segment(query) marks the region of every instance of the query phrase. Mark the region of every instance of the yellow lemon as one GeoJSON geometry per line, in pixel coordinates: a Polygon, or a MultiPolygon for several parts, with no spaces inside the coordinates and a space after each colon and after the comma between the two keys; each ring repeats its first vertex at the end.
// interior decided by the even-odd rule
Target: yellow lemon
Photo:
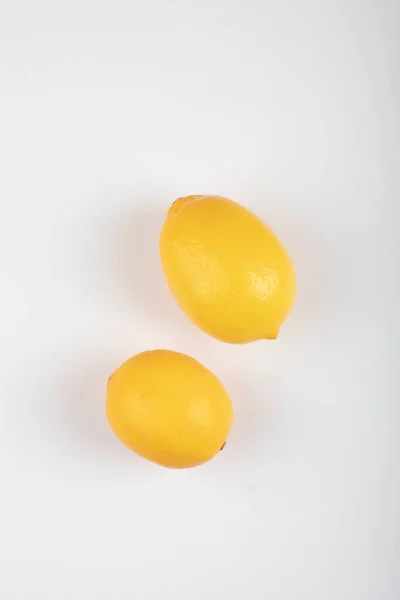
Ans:
{"type": "Polygon", "coordinates": [[[295,300],[296,284],[295,272],[290,257],[279,240],[263,221],[247,209],[234,201],[222,197],[197,195],[178,199],[170,208],[160,235],[160,255],[167,282],[177,302],[189,318],[204,331],[221,340],[233,343],[245,343],[260,339],[276,339],[282,323],[289,313],[295,300]]]}
{"type": "Polygon", "coordinates": [[[132,450],[141,456],[166,467],[177,468],[193,467],[208,461],[222,449],[228,435],[233,418],[233,409],[228,395],[216,376],[194,359],[186,355],[166,350],[154,350],[141,353],[129,359],[118,368],[108,381],[106,406],[107,418],[114,432],[121,441],[132,450]]]}

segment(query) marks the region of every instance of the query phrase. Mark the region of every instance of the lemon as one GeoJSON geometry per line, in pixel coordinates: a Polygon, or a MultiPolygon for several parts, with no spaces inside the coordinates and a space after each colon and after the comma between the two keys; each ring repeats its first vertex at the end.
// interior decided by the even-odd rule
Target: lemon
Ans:
{"type": "Polygon", "coordinates": [[[154,350],[141,353],[129,359],[118,368],[108,381],[106,405],[106,414],[112,429],[119,439],[132,450],[141,456],[166,467],[177,468],[193,467],[202,464],[215,456],[224,445],[230,429],[233,418],[233,409],[228,395],[216,376],[194,359],[186,355],[166,350],[154,350]]]}
{"type": "Polygon", "coordinates": [[[245,343],[260,339],[276,339],[282,323],[288,315],[294,303],[296,290],[295,272],[289,255],[279,240],[263,221],[243,206],[229,199],[217,196],[203,196],[197,195],[178,199],[170,208],[160,235],[160,255],[167,282],[178,304],[190,319],[205,332],[223,341],[234,343],[245,343]]]}

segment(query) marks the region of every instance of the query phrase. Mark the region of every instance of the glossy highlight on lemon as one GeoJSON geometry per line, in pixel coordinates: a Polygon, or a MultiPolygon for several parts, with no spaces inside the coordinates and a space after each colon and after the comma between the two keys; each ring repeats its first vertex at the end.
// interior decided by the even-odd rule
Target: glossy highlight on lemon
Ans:
{"type": "Polygon", "coordinates": [[[283,322],[291,311],[296,296],[296,279],[293,264],[283,245],[265,223],[245,207],[224,197],[195,195],[178,199],[170,208],[160,234],[160,256],[166,278],[170,289],[180,307],[191,320],[205,332],[223,341],[233,343],[245,343],[261,339],[276,339],[283,322]]]}
{"type": "Polygon", "coordinates": [[[107,388],[106,413],[110,425],[117,437],[129,448],[144,458],[169,468],[185,468],[197,466],[213,458],[224,447],[233,419],[233,408],[225,389],[215,375],[194,359],[186,355],[167,350],[153,350],[138,354],[122,364],[109,379],[107,388]]]}

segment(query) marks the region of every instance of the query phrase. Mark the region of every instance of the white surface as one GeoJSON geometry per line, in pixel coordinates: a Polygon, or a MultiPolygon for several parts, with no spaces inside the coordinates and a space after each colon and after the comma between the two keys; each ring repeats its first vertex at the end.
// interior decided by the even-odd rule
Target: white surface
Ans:
{"type": "Polygon", "coordinates": [[[398,219],[395,212],[399,199],[399,9],[396,1],[289,1],[167,0],[7,2],[0,3],[0,196],[1,316],[0,437],[0,596],[6,600],[132,600],[240,599],[263,600],[398,600],[400,594],[399,381],[394,373],[399,357],[398,219]],[[266,219],[286,244],[297,268],[299,288],[296,308],[276,341],[238,347],[221,344],[200,332],[185,319],[168,294],[158,261],[157,236],[167,208],[176,197],[192,193],[221,193],[242,202],[266,219]],[[163,346],[193,355],[220,376],[236,407],[236,421],[225,451],[205,467],[184,472],[170,472],[141,460],[121,446],[108,428],[104,414],[105,381],[117,365],[139,350],[163,346]]]}

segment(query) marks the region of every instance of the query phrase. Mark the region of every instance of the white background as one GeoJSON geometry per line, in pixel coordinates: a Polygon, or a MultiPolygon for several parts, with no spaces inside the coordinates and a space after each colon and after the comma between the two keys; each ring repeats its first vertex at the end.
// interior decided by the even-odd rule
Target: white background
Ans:
{"type": "Polygon", "coordinates": [[[0,361],[0,596],[5,600],[30,599],[51,600],[221,600],[397,600],[400,596],[399,382],[395,370],[399,363],[398,205],[399,199],[400,8],[395,0],[240,0],[0,1],[0,361]],[[298,300],[277,341],[240,346],[225,345],[198,331],[180,312],[166,289],[158,258],[158,234],[169,204],[180,195],[218,193],[242,202],[264,218],[287,245],[298,274],[298,300]],[[146,463],[125,449],[109,430],[104,413],[106,378],[124,360],[142,349],[169,347],[196,357],[217,374],[231,395],[237,416],[226,448],[213,462],[194,470],[174,472],[146,463]]]}

